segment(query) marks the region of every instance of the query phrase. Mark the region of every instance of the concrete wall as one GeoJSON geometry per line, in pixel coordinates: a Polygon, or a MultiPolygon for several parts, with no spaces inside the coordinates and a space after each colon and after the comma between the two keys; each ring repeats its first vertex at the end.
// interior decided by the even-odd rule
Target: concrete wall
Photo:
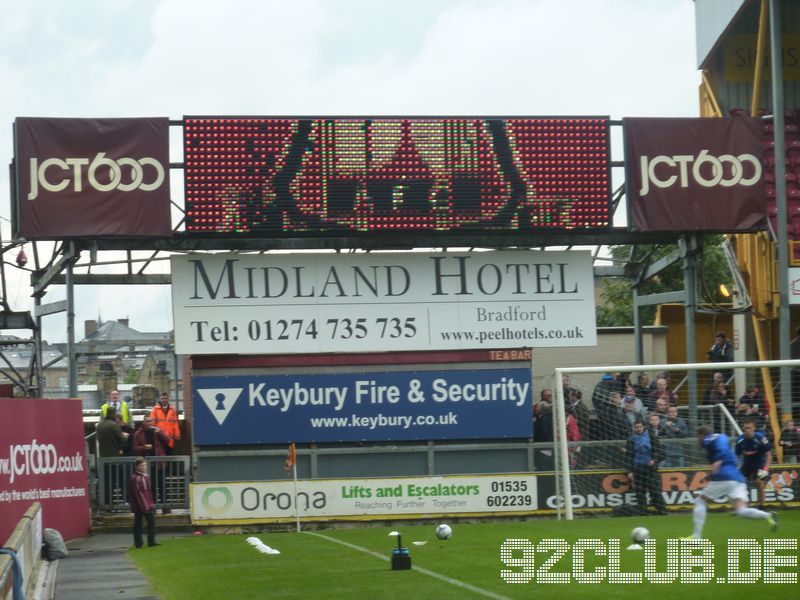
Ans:
{"type": "MultiPolygon", "coordinates": [[[[598,345],[593,347],[556,348],[533,349],[533,378],[534,390],[540,390],[544,387],[552,387],[552,376],[556,367],[566,367],[630,365],[636,364],[633,327],[623,327],[619,328],[598,328],[598,345]]],[[[645,364],[661,364],[667,362],[667,327],[644,327],[643,348],[645,364]]],[[[592,376],[582,376],[588,380],[592,376]]],[[[535,400],[539,397],[537,392],[535,400]]],[[[596,381],[591,381],[593,386],[596,381]]]]}

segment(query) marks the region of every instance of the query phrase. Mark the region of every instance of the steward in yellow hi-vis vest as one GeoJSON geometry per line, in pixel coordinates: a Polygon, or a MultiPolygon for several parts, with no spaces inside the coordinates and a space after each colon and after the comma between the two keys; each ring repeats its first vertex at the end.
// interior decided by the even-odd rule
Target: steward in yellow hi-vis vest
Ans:
{"type": "Polygon", "coordinates": [[[124,424],[130,425],[131,422],[128,403],[120,400],[118,391],[115,390],[111,392],[110,400],[101,406],[102,415],[101,419],[105,418],[109,407],[113,407],[117,415],[121,415],[124,424]]]}

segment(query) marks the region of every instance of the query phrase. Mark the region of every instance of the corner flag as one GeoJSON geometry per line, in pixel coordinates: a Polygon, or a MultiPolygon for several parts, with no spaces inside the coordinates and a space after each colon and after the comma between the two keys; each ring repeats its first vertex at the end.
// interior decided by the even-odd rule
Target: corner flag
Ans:
{"type": "Polygon", "coordinates": [[[296,448],[295,443],[291,443],[289,447],[287,457],[285,463],[285,469],[288,475],[292,471],[293,467],[296,463],[296,448]]]}

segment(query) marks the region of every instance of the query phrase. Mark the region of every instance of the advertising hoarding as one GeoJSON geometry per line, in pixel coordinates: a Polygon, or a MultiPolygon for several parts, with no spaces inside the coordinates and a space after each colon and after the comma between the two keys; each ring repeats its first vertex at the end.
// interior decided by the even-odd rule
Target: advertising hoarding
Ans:
{"type": "Polygon", "coordinates": [[[594,283],[591,253],[582,251],[493,251],[453,253],[401,252],[342,254],[197,254],[172,257],[172,295],[177,354],[286,354],[332,352],[361,352],[523,347],[596,346],[594,283]]]}
{"type": "Polygon", "coordinates": [[[262,522],[289,522],[295,519],[295,496],[300,519],[312,521],[359,519],[431,517],[436,516],[477,516],[498,513],[510,514],[531,512],[537,509],[536,476],[528,474],[487,475],[360,479],[298,480],[296,497],[293,481],[197,483],[191,485],[191,509],[192,521],[199,524],[262,522]]]}
{"type": "Polygon", "coordinates": [[[485,369],[282,375],[204,376],[192,378],[194,414],[194,444],[201,445],[313,442],[506,438],[527,438],[532,436],[532,390],[530,369],[485,369]]]}
{"type": "MultiPolygon", "coordinates": [[[[247,482],[214,482],[192,483],[190,492],[192,521],[201,524],[236,524],[281,522],[294,523],[296,506],[301,521],[404,519],[457,516],[552,515],[564,506],[563,496],[556,493],[554,478],[550,472],[483,475],[299,480],[295,504],[294,483],[290,480],[247,482]]],[[[638,513],[635,492],[625,473],[620,471],[590,472],[574,472],[581,492],[573,491],[572,502],[575,512],[631,516],[638,513]]],[[[660,472],[662,493],[666,505],[674,510],[692,510],[696,493],[708,485],[708,470],[696,468],[664,469],[660,472]]],[[[764,500],[771,506],[797,507],[800,502],[800,480],[796,465],[773,465],[764,500]]],[[[752,486],[750,498],[755,504],[758,491],[752,486]]]]}
{"type": "Polygon", "coordinates": [[[749,231],[766,228],[767,208],[762,163],[762,125],[760,120],[747,117],[727,118],[625,118],[624,125],[626,180],[630,227],[643,231],[699,231],[722,232],[749,231]]]}
{"type": "Polygon", "coordinates": [[[78,399],[66,399],[0,398],[0,516],[0,539],[5,540],[20,518],[33,502],[41,502],[44,527],[57,529],[66,540],[88,534],[90,524],[89,499],[87,491],[88,478],[83,435],[82,402],[78,399]]]}
{"type": "Polygon", "coordinates": [[[15,231],[28,239],[58,239],[75,237],[144,236],[171,236],[168,118],[85,119],[61,118],[19,118],[14,120],[16,177],[15,231]]]}

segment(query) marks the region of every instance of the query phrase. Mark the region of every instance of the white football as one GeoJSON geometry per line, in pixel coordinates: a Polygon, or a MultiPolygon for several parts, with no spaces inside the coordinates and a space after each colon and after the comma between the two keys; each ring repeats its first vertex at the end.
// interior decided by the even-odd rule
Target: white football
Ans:
{"type": "Polygon", "coordinates": [[[632,540],[636,543],[639,544],[643,543],[645,540],[649,538],[650,534],[649,530],[644,527],[637,527],[632,530],[631,535],[632,540]]]}
{"type": "Polygon", "coordinates": [[[435,532],[436,536],[441,540],[447,540],[451,538],[452,534],[452,530],[450,526],[446,524],[441,524],[436,527],[435,532]]]}

